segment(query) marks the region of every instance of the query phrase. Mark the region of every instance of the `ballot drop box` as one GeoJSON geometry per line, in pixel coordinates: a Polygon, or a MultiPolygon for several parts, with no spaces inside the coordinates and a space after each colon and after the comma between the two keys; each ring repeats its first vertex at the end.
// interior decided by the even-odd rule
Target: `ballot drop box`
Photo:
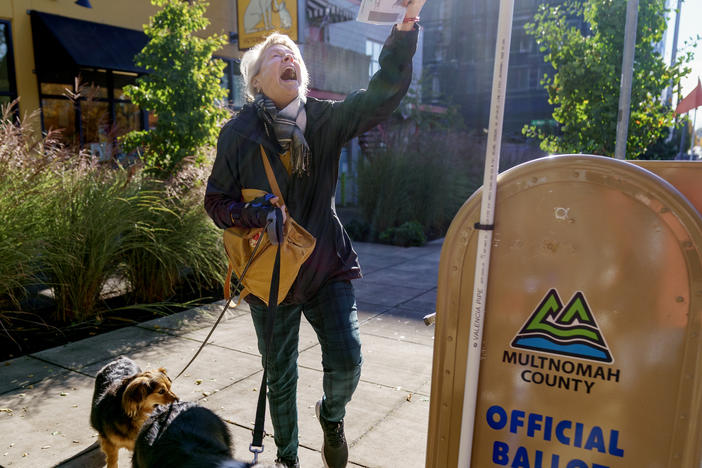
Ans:
{"type": "MultiPolygon", "coordinates": [[[[700,359],[702,320],[702,162],[644,162],[636,164],[598,156],[568,155],[533,160],[498,175],[495,218],[485,308],[471,464],[475,468],[504,467],[537,468],[699,468],[702,450],[702,363],[700,359]]],[[[466,359],[469,335],[481,195],[480,189],[459,210],[445,238],[439,269],[435,339],[426,467],[440,468],[457,467],[466,381],[466,359]]]]}

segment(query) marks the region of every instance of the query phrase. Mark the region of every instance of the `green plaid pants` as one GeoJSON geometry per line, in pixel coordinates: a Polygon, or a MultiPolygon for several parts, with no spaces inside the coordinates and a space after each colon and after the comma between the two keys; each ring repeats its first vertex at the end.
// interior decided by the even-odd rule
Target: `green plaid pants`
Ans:
{"type": "MultiPolygon", "coordinates": [[[[312,300],[302,305],[279,305],[275,319],[268,366],[268,398],[278,458],[293,459],[297,456],[298,444],[298,432],[296,394],[298,375],[297,364],[300,320],[302,312],[316,332],[322,350],[323,382],[323,395],[322,416],[329,421],[339,421],[344,418],[346,404],[350,401],[360,379],[362,357],[354,289],[350,281],[339,281],[326,284],[312,300]]],[[[258,339],[258,348],[265,363],[265,340],[264,333],[267,308],[251,305],[251,312],[258,339]]]]}

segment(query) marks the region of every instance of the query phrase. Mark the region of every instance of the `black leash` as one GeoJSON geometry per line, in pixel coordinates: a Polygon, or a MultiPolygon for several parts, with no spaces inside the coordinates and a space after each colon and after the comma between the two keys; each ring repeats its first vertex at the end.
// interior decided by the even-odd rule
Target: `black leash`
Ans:
{"type": "MultiPolygon", "coordinates": [[[[197,351],[183,369],[172,380],[174,381],[181,376],[197,357],[205,346],[215,329],[222,319],[234,296],[233,293],[226,303],[222,311],[205,339],[197,351]]],[[[251,255],[246,264],[243,270],[240,278],[238,278],[237,285],[232,291],[234,293],[238,290],[241,285],[247,271],[253,260],[263,238],[263,230],[260,235],[251,255]]],[[[277,295],[277,288],[276,290],[276,297],[277,295]]]]}
{"type": "MultiPolygon", "coordinates": [[[[278,242],[272,275],[268,302],[265,332],[265,355],[262,378],[258,399],[253,437],[249,449],[253,456],[253,466],[257,463],[258,454],[264,452],[263,439],[265,435],[264,427],[267,389],[267,372],[270,349],[273,333],[275,315],[278,307],[278,294],[280,275],[280,261],[281,249],[280,244],[278,242]]],[[[282,216],[278,210],[276,210],[277,221],[282,223],[282,216]]]]}
{"type": "MultiPolygon", "coordinates": [[[[278,305],[278,293],[280,277],[280,262],[282,235],[279,231],[276,235],[271,232],[276,237],[273,242],[277,242],[276,254],[270,288],[265,331],[265,355],[262,378],[258,399],[253,437],[249,449],[253,454],[253,465],[257,464],[258,454],[264,452],[263,439],[265,435],[264,427],[267,389],[267,373],[270,345],[272,340],[274,320],[278,305]]],[[[198,356],[209,340],[215,329],[220,322],[233,298],[233,294],[228,300],[219,316],[205,339],[197,351],[186,365],[176,376],[173,381],[180,377],[198,356]]],[[[260,235],[250,257],[245,266],[235,288],[234,293],[240,287],[260,245],[263,235],[260,235]]],[[[269,219],[262,232],[266,230],[271,223],[282,226],[282,214],[279,210],[275,210],[275,219],[269,219]]]]}

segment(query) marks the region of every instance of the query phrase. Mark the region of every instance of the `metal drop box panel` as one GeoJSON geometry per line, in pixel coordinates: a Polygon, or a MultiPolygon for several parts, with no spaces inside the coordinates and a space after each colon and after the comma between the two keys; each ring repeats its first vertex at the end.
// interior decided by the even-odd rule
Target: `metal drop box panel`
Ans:
{"type": "MultiPolygon", "coordinates": [[[[680,468],[701,466],[702,436],[699,420],[702,401],[702,379],[700,370],[702,319],[702,196],[699,183],[702,167],[693,163],[630,163],[596,156],[572,155],[539,159],[516,167],[498,176],[496,212],[486,304],[472,462],[472,467],[525,466],[536,468],[594,467],[680,468]]],[[[481,193],[477,192],[458,212],[445,239],[440,262],[427,460],[427,467],[443,468],[457,466],[477,237],[481,193]]]]}

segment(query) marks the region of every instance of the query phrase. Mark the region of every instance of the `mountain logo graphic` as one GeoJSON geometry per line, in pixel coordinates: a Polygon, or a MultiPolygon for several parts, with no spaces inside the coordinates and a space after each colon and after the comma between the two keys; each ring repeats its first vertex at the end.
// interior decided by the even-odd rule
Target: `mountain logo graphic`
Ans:
{"type": "Polygon", "coordinates": [[[582,292],[578,291],[564,308],[556,289],[551,289],[528,319],[511,343],[511,347],[608,363],[614,362],[609,349],[582,292]]]}

